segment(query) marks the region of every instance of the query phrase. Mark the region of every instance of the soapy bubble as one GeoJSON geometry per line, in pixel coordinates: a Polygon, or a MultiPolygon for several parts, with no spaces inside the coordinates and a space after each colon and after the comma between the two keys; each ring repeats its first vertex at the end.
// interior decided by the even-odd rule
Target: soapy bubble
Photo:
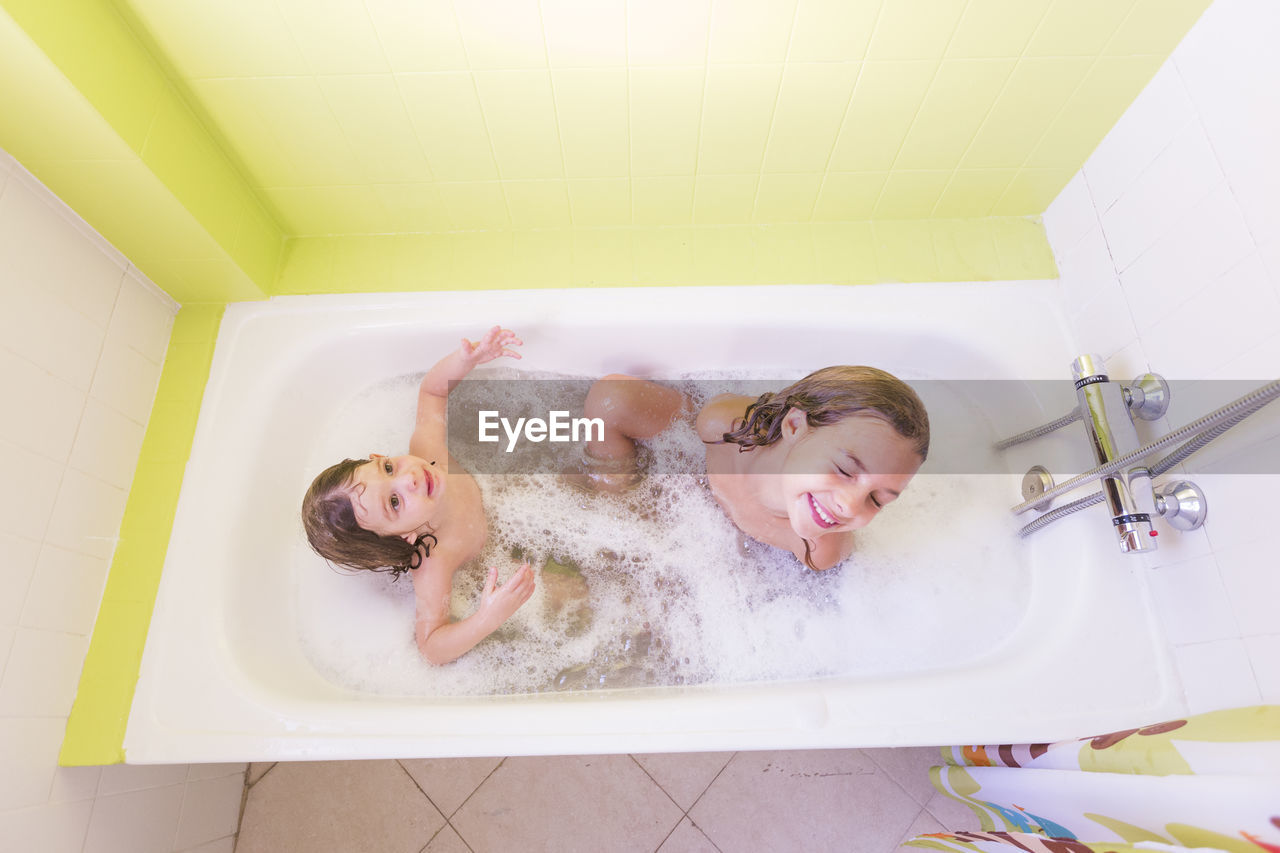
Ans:
{"type": "MultiPolygon", "coordinates": [[[[539,571],[534,596],[494,634],[453,664],[432,667],[421,659],[414,643],[412,580],[369,573],[350,575],[308,565],[296,578],[299,631],[306,654],[322,676],[355,691],[414,696],[522,694],[551,691],[879,676],[958,666],[992,652],[1016,627],[1030,595],[1026,548],[1013,534],[1007,477],[921,474],[869,527],[857,532],[854,554],[833,569],[814,573],[788,552],[749,539],[731,523],[706,487],[704,447],[688,418],[642,446],[651,473],[622,495],[586,493],[553,474],[477,474],[490,533],[482,556],[455,574],[451,612],[460,619],[476,608],[488,566],[497,566],[503,581],[526,559],[539,571]]],[[[317,436],[311,473],[346,456],[406,453],[420,375],[380,382],[339,406],[317,436]]],[[[695,412],[714,383],[759,377],[701,374],[672,382],[694,398],[695,412]]],[[[543,395],[553,375],[502,368],[489,371],[497,377],[529,376],[543,395]]],[[[584,387],[581,377],[564,377],[566,396],[584,387]]]]}

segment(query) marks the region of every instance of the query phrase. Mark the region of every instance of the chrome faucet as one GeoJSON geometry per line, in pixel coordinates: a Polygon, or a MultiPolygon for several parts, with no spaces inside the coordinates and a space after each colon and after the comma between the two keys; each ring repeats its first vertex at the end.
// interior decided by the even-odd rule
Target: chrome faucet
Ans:
{"type": "MultiPolygon", "coordinates": [[[[1130,402],[1135,395],[1110,380],[1101,358],[1093,353],[1079,356],[1071,365],[1081,416],[1090,445],[1099,464],[1109,463],[1139,448],[1141,443],[1131,417],[1130,402]]],[[[1144,465],[1139,464],[1119,470],[1115,475],[1101,478],[1102,492],[1118,536],[1121,550],[1126,553],[1157,550],[1157,531],[1152,527],[1151,519],[1156,510],[1150,470],[1144,465]]]]}
{"type": "Polygon", "coordinates": [[[1076,408],[1058,419],[994,443],[994,449],[1002,450],[1062,428],[1076,420],[1082,420],[1099,466],[1056,484],[1046,467],[1034,465],[1022,479],[1022,502],[1011,509],[1015,515],[1034,510],[1044,513],[1018,530],[1022,538],[1087,507],[1106,502],[1123,552],[1136,553],[1155,550],[1157,532],[1150,523],[1156,514],[1172,527],[1186,532],[1202,527],[1208,515],[1207,501],[1200,487],[1182,479],[1154,489],[1152,479],[1162,475],[1237,424],[1280,398],[1280,380],[1272,381],[1198,419],[1141,446],[1132,418],[1155,420],[1167,412],[1170,396],[1169,384],[1157,374],[1145,373],[1125,387],[1110,381],[1099,355],[1085,354],[1071,363],[1078,401],[1076,408]],[[1097,479],[1103,490],[1050,509],[1054,498],[1097,479]],[[1170,448],[1176,448],[1151,463],[1147,459],[1170,448]]]}

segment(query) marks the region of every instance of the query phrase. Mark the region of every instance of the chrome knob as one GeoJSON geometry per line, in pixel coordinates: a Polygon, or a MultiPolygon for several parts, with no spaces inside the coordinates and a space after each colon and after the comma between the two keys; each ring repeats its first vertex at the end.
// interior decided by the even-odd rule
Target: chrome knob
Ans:
{"type": "Polygon", "coordinates": [[[1136,378],[1130,385],[1124,386],[1125,399],[1131,415],[1144,420],[1153,421],[1163,416],[1168,410],[1170,399],[1170,390],[1167,381],[1162,377],[1153,373],[1146,373],[1136,378]]]}
{"type": "MultiPolygon", "coordinates": [[[[1035,465],[1027,471],[1022,481],[1021,492],[1024,502],[1032,500],[1042,495],[1054,486],[1053,477],[1047,469],[1039,465],[1035,465]]],[[[1048,508],[1053,500],[1046,500],[1033,505],[1033,509],[1040,511],[1048,508]]]]}
{"type": "Polygon", "coordinates": [[[1193,483],[1186,481],[1178,481],[1163,486],[1155,492],[1155,504],[1159,515],[1174,528],[1186,531],[1194,530],[1202,526],[1207,516],[1207,502],[1203,491],[1193,483]]]}

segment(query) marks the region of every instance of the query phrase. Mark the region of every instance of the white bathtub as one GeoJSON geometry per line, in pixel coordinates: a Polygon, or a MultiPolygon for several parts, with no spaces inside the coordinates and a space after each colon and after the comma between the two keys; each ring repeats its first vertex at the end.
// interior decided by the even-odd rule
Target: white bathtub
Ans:
{"type": "MultiPolygon", "coordinates": [[[[314,666],[300,643],[296,573],[328,571],[306,548],[297,519],[301,485],[309,479],[311,426],[372,381],[424,369],[463,337],[497,321],[522,333],[527,366],[590,375],[621,371],[659,376],[702,368],[813,368],[833,363],[871,363],[908,377],[951,379],[1050,379],[1068,383],[1073,352],[1046,282],[823,288],[658,288],[298,297],[229,306],[222,325],[177,512],[125,740],[130,763],[800,748],[1051,741],[1175,717],[1187,710],[1136,559],[1120,554],[1102,511],[1079,513],[1016,545],[1017,571],[1027,573],[1025,607],[990,647],[959,662],[840,678],[502,696],[440,697],[360,692],[326,677],[314,666]],[[763,348],[751,344],[767,328],[786,343],[763,348]]],[[[1012,533],[1021,475],[1041,451],[1027,445],[1010,451],[1000,499],[985,509],[1012,533]]],[[[995,433],[1013,433],[1063,414],[1028,396],[1028,410],[991,412],[995,433]]],[[[918,536],[950,535],[942,522],[922,528],[918,536]]],[[[983,620],[982,608],[969,605],[961,618],[983,620]]],[[[1059,442],[1084,444],[1074,430],[1065,430],[1059,442]]],[[[905,611],[894,617],[907,625],[921,615],[905,611]]],[[[976,547],[960,535],[954,549],[976,547]]],[[[377,448],[352,447],[351,456],[377,448]]]]}

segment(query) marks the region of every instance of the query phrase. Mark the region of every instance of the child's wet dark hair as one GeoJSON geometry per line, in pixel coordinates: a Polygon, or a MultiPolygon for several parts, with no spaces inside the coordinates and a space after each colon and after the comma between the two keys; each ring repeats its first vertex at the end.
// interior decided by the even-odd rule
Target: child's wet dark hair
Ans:
{"type": "Polygon", "coordinates": [[[385,537],[361,527],[356,520],[351,499],[351,489],[356,469],[370,461],[346,459],[320,472],[303,497],[302,522],[309,542],[314,551],[331,563],[350,569],[393,573],[396,577],[418,566],[437,542],[436,537],[428,533],[416,546],[399,537],[385,537]]]}
{"type": "Polygon", "coordinates": [[[780,439],[784,413],[793,408],[805,411],[808,426],[815,427],[831,425],[851,416],[867,416],[876,417],[889,423],[897,433],[910,442],[922,461],[927,457],[930,439],[928,415],[922,401],[909,385],[886,371],[866,366],[831,366],[816,371],[777,392],[764,393],[747,408],[740,423],[735,420],[735,428],[723,436],[725,442],[738,444],[743,451],[772,444],[780,439]]]}

